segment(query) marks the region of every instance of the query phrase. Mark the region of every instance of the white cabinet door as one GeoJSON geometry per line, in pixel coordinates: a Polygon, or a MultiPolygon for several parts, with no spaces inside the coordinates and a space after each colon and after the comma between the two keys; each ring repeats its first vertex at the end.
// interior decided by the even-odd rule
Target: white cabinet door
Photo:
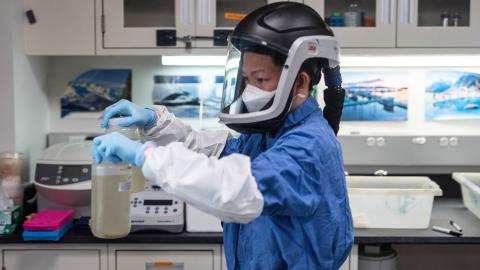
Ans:
{"type": "MultiPolygon", "coordinates": [[[[240,20],[244,18],[247,14],[256,9],[267,4],[281,1],[279,0],[196,0],[196,36],[203,37],[208,37],[205,39],[198,39],[196,45],[198,47],[217,47],[226,46],[226,38],[240,20]],[[210,37],[214,37],[213,41],[210,37]]],[[[294,2],[304,2],[302,0],[294,2]]]]}
{"type": "Polygon", "coordinates": [[[480,0],[458,0],[454,1],[434,0],[399,0],[399,14],[397,46],[400,47],[480,47],[480,0]],[[458,26],[453,26],[455,21],[457,21],[458,26]]]}
{"type": "Polygon", "coordinates": [[[94,0],[24,0],[25,11],[32,11],[37,22],[31,23],[26,19],[24,24],[25,44],[25,53],[33,55],[95,55],[95,25],[94,0]]]}
{"type": "Polygon", "coordinates": [[[144,49],[181,47],[185,47],[185,43],[177,39],[176,45],[168,44],[172,36],[178,38],[195,35],[194,0],[151,0],[147,1],[129,0],[103,0],[103,26],[101,30],[103,33],[103,48],[133,48],[144,49]]]}
{"type": "Polygon", "coordinates": [[[148,269],[148,266],[157,264],[158,265],[163,265],[168,266],[168,264],[177,265],[183,265],[183,270],[214,270],[214,260],[213,251],[203,250],[194,251],[170,250],[159,250],[129,251],[126,250],[122,251],[117,251],[116,254],[115,270],[148,269]]]}
{"type": "Polygon", "coordinates": [[[11,270],[86,270],[84,269],[93,270],[100,270],[100,250],[3,250],[4,262],[4,269],[11,270]]]}
{"type": "Polygon", "coordinates": [[[224,249],[224,245],[222,245],[221,248],[221,255],[222,253],[221,260],[221,264],[222,270],[228,270],[225,254],[224,249]]]}
{"type": "MultiPolygon", "coordinates": [[[[396,0],[372,0],[368,1],[354,1],[361,3],[358,10],[363,13],[363,20],[362,24],[367,26],[349,27],[343,26],[331,27],[339,43],[340,47],[347,48],[378,47],[395,47],[396,15],[396,0]]],[[[305,0],[304,3],[312,7],[326,20],[335,13],[339,13],[342,17],[348,9],[349,5],[352,1],[346,0],[305,0]]]]}

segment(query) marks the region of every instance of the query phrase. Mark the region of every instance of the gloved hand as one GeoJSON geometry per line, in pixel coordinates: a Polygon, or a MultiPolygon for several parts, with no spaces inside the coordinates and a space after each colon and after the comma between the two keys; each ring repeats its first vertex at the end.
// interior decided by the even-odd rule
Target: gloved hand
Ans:
{"type": "Polygon", "coordinates": [[[113,132],[108,134],[97,137],[93,140],[93,145],[92,152],[93,158],[97,164],[103,161],[108,161],[114,163],[125,162],[138,167],[142,167],[144,162],[144,153],[147,148],[156,145],[152,142],[148,142],[143,144],[129,139],[123,135],[117,132],[113,132]]]}
{"type": "Polygon", "coordinates": [[[129,101],[122,99],[116,103],[106,108],[103,117],[101,125],[103,128],[107,128],[109,119],[114,117],[118,115],[123,116],[128,116],[118,124],[123,127],[127,127],[132,125],[136,125],[140,127],[144,128],[148,127],[152,125],[157,121],[157,117],[156,113],[152,109],[146,108],[141,107],[129,101]]]}

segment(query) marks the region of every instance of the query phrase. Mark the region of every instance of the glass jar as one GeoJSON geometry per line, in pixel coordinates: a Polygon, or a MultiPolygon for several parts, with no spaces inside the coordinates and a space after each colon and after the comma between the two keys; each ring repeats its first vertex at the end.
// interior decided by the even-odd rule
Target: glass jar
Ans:
{"type": "Polygon", "coordinates": [[[97,237],[111,239],[124,237],[129,234],[131,225],[130,220],[130,207],[131,171],[128,165],[124,163],[114,164],[105,162],[93,166],[92,175],[92,185],[91,220],[90,225],[92,233],[97,237]]]}
{"type": "MultiPolygon", "coordinates": [[[[130,139],[135,141],[142,142],[143,134],[142,130],[136,126],[122,127],[118,124],[124,119],[120,117],[121,118],[113,118],[109,120],[109,125],[106,131],[107,133],[114,132],[118,132],[122,134],[130,139]]],[[[134,193],[140,192],[144,190],[145,183],[145,179],[141,170],[141,168],[133,166],[132,169],[132,183],[131,192],[134,193]]]]}
{"type": "Polygon", "coordinates": [[[23,198],[22,171],[23,162],[22,153],[15,153],[5,152],[0,154],[0,176],[1,188],[8,199],[13,200],[13,205],[21,205],[23,198]]]}
{"type": "MultiPolygon", "coordinates": [[[[96,237],[109,239],[125,237],[129,234],[131,225],[130,220],[130,195],[132,183],[132,172],[128,163],[120,163],[114,164],[107,161],[104,161],[99,164],[92,165],[92,185],[91,220],[90,225],[92,232],[96,237]]],[[[118,125],[122,118],[114,118],[109,121],[109,126],[104,133],[118,132],[131,139],[141,139],[139,127],[122,127],[118,125]]]]}
{"type": "Polygon", "coordinates": [[[142,132],[140,128],[136,126],[123,127],[118,124],[125,118],[121,117],[118,117],[120,118],[114,118],[110,119],[108,124],[108,128],[106,128],[105,133],[118,132],[132,140],[136,141],[140,141],[142,138],[142,132]]]}

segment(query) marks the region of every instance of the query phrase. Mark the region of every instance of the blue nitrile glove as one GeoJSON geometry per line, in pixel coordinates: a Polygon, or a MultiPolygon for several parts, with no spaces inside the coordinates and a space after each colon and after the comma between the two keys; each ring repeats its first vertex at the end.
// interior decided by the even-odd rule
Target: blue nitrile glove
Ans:
{"type": "Polygon", "coordinates": [[[146,108],[141,107],[127,100],[122,99],[116,103],[110,106],[105,109],[101,125],[103,128],[107,128],[109,119],[118,116],[127,116],[118,124],[123,127],[127,127],[132,125],[136,125],[143,128],[149,127],[157,121],[157,117],[156,113],[152,109],[146,108]]]}
{"type": "Polygon", "coordinates": [[[155,146],[154,142],[147,142],[143,144],[132,140],[117,132],[113,132],[108,134],[97,137],[93,140],[92,156],[94,160],[97,164],[103,161],[108,161],[114,163],[125,162],[138,167],[142,167],[144,162],[144,151],[150,146],[155,146]]]}

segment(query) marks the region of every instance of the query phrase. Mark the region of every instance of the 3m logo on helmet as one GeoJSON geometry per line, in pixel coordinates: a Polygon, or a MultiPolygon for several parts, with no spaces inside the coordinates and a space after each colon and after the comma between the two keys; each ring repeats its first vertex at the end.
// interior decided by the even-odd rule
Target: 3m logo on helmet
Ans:
{"type": "Polygon", "coordinates": [[[317,50],[317,44],[313,43],[309,43],[307,46],[307,51],[310,53],[315,54],[317,50]]]}

